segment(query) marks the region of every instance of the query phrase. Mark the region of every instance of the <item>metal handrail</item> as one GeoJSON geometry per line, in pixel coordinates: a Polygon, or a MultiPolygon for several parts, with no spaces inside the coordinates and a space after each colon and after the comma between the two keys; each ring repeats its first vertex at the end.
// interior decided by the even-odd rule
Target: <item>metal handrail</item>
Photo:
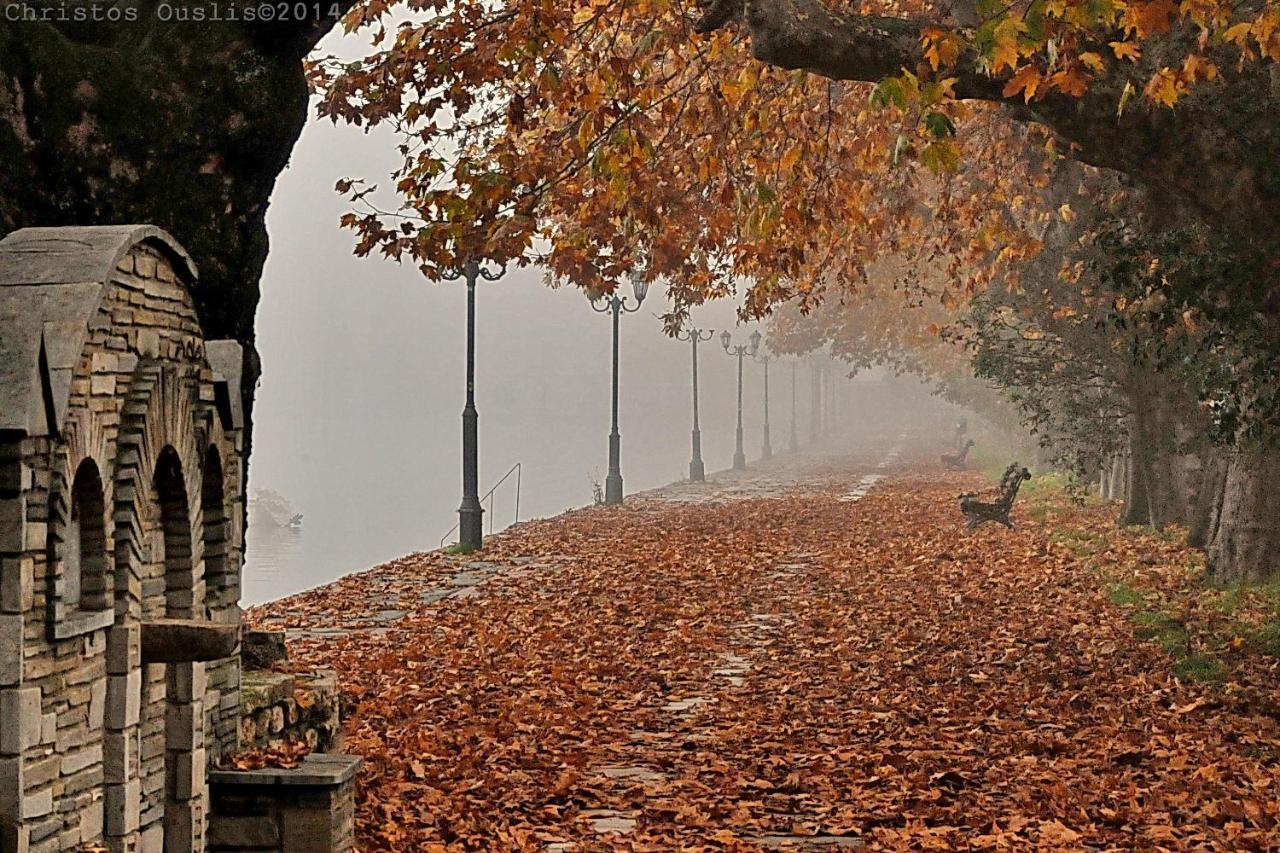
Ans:
{"type": "MultiPolygon", "coordinates": [[[[480,498],[481,504],[488,500],[489,528],[489,533],[493,534],[493,513],[494,495],[497,489],[505,483],[514,472],[516,476],[516,492],[513,524],[518,522],[520,504],[522,477],[522,462],[516,462],[495,484],[485,495],[480,498]]],[[[444,547],[445,543],[459,528],[459,522],[455,524],[440,540],[440,547],[444,547]]]]}

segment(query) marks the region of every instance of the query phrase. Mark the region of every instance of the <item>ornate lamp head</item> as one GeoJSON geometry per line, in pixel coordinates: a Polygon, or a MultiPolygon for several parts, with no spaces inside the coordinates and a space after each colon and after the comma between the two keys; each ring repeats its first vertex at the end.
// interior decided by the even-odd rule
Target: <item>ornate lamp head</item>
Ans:
{"type": "Polygon", "coordinates": [[[721,332],[720,338],[722,345],[726,352],[728,351],[732,340],[731,333],[727,330],[721,332]]]}
{"type": "Polygon", "coordinates": [[[634,295],[638,305],[643,302],[647,294],[649,283],[643,278],[643,274],[641,270],[637,268],[632,271],[631,276],[631,283],[634,295]]]}
{"type": "Polygon", "coordinates": [[[751,333],[749,339],[750,353],[753,357],[757,354],[762,338],[761,334],[757,329],[751,333]]]}

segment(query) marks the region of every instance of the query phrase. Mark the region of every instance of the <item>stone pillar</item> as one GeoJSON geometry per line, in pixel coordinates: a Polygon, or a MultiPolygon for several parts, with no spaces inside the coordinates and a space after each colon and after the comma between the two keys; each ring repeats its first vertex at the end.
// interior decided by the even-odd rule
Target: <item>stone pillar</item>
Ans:
{"type": "Polygon", "coordinates": [[[137,848],[140,818],[141,784],[139,773],[139,726],[141,714],[142,677],[140,625],[134,623],[115,626],[109,631],[107,641],[107,694],[104,718],[104,754],[105,820],[104,833],[107,847],[114,853],[137,848]]]}
{"type": "Polygon", "coordinates": [[[164,827],[165,853],[197,853],[204,850],[205,788],[206,764],[204,697],[207,685],[204,663],[196,662],[168,663],[168,691],[165,726],[166,793],[164,827]]]}
{"type": "Polygon", "coordinates": [[[26,853],[28,834],[24,826],[25,796],[22,752],[29,745],[39,740],[40,720],[40,694],[38,688],[23,688],[24,638],[24,612],[32,606],[34,562],[24,556],[26,517],[25,489],[30,485],[30,470],[20,462],[18,444],[0,445],[0,722],[0,823],[0,850],[4,853],[26,853]]]}

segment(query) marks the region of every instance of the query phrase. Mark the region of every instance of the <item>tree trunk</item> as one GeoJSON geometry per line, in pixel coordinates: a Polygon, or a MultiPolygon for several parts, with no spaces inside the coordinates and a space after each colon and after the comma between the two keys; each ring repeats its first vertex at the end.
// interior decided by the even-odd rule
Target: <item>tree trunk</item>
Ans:
{"type": "Polygon", "coordinates": [[[1100,482],[1100,495],[1102,499],[1107,501],[1118,500],[1126,500],[1126,485],[1129,467],[1127,453],[1116,453],[1111,455],[1101,469],[1100,482]]]}
{"type": "Polygon", "coordinates": [[[1199,486],[1194,500],[1192,517],[1188,525],[1189,533],[1189,544],[1197,548],[1208,548],[1216,537],[1224,498],[1224,489],[1229,466],[1229,460],[1226,454],[1219,449],[1204,454],[1204,466],[1199,479],[1199,486]]]}
{"type": "MultiPolygon", "coordinates": [[[[1149,525],[1151,517],[1148,495],[1148,481],[1151,458],[1154,454],[1135,424],[1130,427],[1128,462],[1125,472],[1126,478],[1124,489],[1125,499],[1121,514],[1120,523],[1124,525],[1149,525]]],[[[1135,416],[1132,421],[1138,421],[1135,416]]]]}
{"type": "Polygon", "coordinates": [[[1223,497],[1216,532],[1208,548],[1208,564],[1211,577],[1222,583],[1266,581],[1280,576],[1280,454],[1258,450],[1244,450],[1233,454],[1227,464],[1222,487],[1223,497]]]}

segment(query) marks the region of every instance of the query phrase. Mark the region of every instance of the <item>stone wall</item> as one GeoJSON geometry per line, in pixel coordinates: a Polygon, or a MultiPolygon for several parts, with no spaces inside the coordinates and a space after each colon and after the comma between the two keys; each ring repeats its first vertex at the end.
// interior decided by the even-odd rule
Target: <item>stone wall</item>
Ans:
{"type": "Polygon", "coordinates": [[[0,436],[0,720],[0,851],[65,851],[104,842],[113,850],[200,850],[203,834],[206,763],[237,746],[240,668],[235,657],[207,663],[143,664],[140,652],[140,623],[175,615],[237,622],[243,503],[240,433],[215,406],[215,382],[187,285],[188,269],[160,243],[140,242],[127,251],[106,282],[44,285],[47,300],[64,300],[70,306],[65,329],[45,321],[41,354],[52,380],[57,430],[48,435],[0,436]],[[98,478],[100,501],[72,500],[84,473],[98,478]],[[206,540],[221,568],[207,585],[206,540]],[[206,489],[203,476],[214,469],[220,482],[206,489]]]}
{"type": "Polygon", "coordinates": [[[327,753],[341,752],[340,700],[335,672],[322,670],[314,673],[295,674],[247,670],[242,674],[241,749],[252,749],[267,746],[273,741],[304,742],[312,752],[327,753]]]}

